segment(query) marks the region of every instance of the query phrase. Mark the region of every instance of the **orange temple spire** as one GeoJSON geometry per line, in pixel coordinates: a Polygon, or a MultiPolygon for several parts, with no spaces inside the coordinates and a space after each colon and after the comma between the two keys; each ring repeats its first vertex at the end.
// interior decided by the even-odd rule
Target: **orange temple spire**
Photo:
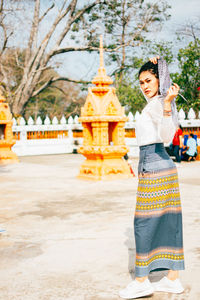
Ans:
{"type": "Polygon", "coordinates": [[[81,108],[81,116],[78,121],[82,122],[83,130],[83,146],[79,147],[78,152],[84,155],[87,158],[81,166],[78,178],[84,179],[101,180],[124,178],[132,177],[128,163],[122,158],[129,150],[125,143],[124,134],[125,136],[125,131],[124,127],[125,123],[128,119],[124,113],[124,108],[122,108],[116,95],[115,88],[110,86],[113,82],[111,78],[106,75],[106,71],[104,66],[103,47],[103,39],[101,35],[100,40],[100,65],[97,76],[91,82],[96,85],[88,88],[88,95],[84,107],[81,108]]]}

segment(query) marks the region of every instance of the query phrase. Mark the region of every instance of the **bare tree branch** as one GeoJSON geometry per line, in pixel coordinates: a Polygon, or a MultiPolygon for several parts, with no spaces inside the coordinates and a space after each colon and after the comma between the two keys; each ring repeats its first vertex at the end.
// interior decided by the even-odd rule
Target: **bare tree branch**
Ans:
{"type": "MultiPolygon", "coordinates": [[[[52,57],[53,56],[63,53],[71,52],[88,51],[97,51],[100,49],[96,47],[86,46],[84,47],[71,47],[61,48],[57,50],[54,50],[51,54],[51,56],[49,53],[49,57],[48,59],[52,57]]],[[[109,49],[108,50],[109,52],[109,49]]]]}
{"type": "MultiPolygon", "coordinates": [[[[98,47],[86,46],[84,47],[70,47],[62,48],[58,49],[51,53],[51,57],[60,54],[69,52],[73,52],[90,51],[99,51],[99,49],[98,47]]],[[[135,43],[139,43],[139,41],[134,41],[135,37],[140,34],[138,33],[141,31],[142,31],[145,25],[146,24],[144,24],[137,33],[135,33],[129,41],[123,44],[111,49],[106,47],[104,47],[104,51],[112,53],[112,52],[116,52],[120,49],[129,46],[135,46],[135,43]]]]}
{"type": "Polygon", "coordinates": [[[0,14],[3,12],[4,0],[1,0],[0,7],[0,14]]]}
{"type": "Polygon", "coordinates": [[[49,11],[55,7],[55,3],[53,3],[46,11],[41,17],[40,16],[39,23],[40,23],[48,13],[49,11]]]}
{"type": "Polygon", "coordinates": [[[42,92],[42,91],[48,87],[53,83],[59,81],[66,81],[74,83],[77,83],[88,84],[92,82],[81,80],[76,80],[65,77],[53,77],[45,83],[38,89],[32,93],[32,97],[33,97],[37,95],[42,92]]]}
{"type": "Polygon", "coordinates": [[[28,43],[26,52],[25,61],[25,65],[26,65],[31,56],[31,52],[33,49],[36,50],[37,44],[37,36],[38,30],[39,18],[40,0],[36,0],[35,2],[35,6],[33,19],[31,29],[28,43]]]}
{"type": "Polygon", "coordinates": [[[4,39],[2,47],[0,54],[0,58],[7,46],[8,41],[10,37],[11,35],[12,37],[13,32],[10,32],[10,34],[7,34],[7,30],[5,25],[3,22],[0,23],[0,27],[2,27],[4,35],[4,39]]]}
{"type": "MultiPolygon", "coordinates": [[[[50,85],[48,88],[56,89],[63,93],[66,97],[69,97],[69,94],[65,92],[62,88],[59,87],[54,85],[50,85]]],[[[73,103],[76,103],[80,100],[74,99],[76,98],[72,98],[69,100],[73,103]]]]}
{"type": "Polygon", "coordinates": [[[75,2],[74,5],[72,4],[70,15],[71,15],[71,18],[69,18],[69,21],[58,39],[54,47],[47,56],[45,62],[47,63],[51,57],[55,55],[54,53],[58,50],[58,48],[62,42],[64,38],[70,29],[71,25],[77,20],[88,10],[92,8],[101,2],[99,1],[101,0],[96,0],[96,1],[86,6],[81,10],[73,17],[72,17],[74,13],[75,9],[75,6],[77,1],[73,1],[75,2]]]}
{"type": "MultiPolygon", "coordinates": [[[[3,64],[0,64],[1,71],[4,77],[5,84],[4,86],[7,93],[8,95],[9,101],[12,105],[11,101],[12,103],[13,98],[11,96],[11,90],[9,84],[9,80],[7,74],[7,73],[4,68],[3,64]]],[[[1,84],[2,86],[2,83],[1,84]]]]}
{"type": "MultiPolygon", "coordinates": [[[[32,85],[37,84],[37,80],[38,81],[41,74],[40,72],[35,73],[33,70],[38,69],[42,61],[43,66],[46,66],[50,58],[48,54],[44,60],[44,53],[51,37],[57,26],[60,22],[70,11],[74,14],[74,5],[76,4],[77,0],[72,0],[72,1],[64,11],[64,12],[58,15],[52,26],[40,45],[35,55],[30,60],[30,62],[26,68],[23,80],[16,91],[16,106],[19,101],[19,100],[24,92],[25,86],[27,86],[32,83],[32,85]]],[[[72,24],[76,19],[76,18],[95,5],[101,1],[102,0],[96,0],[93,4],[89,5],[82,10],[73,18],[73,22],[69,22],[72,24]]],[[[28,88],[27,93],[31,95],[31,90],[29,89],[28,88]]]]}

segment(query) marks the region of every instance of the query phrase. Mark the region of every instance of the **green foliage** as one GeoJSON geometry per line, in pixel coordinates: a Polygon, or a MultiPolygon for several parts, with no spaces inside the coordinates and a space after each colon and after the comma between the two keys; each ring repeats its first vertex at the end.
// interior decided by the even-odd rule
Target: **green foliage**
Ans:
{"type": "Polygon", "coordinates": [[[129,68],[132,73],[133,64],[132,63],[133,57],[137,57],[138,50],[138,46],[146,41],[147,35],[148,32],[154,29],[160,29],[163,22],[169,18],[168,10],[170,7],[167,3],[167,1],[159,1],[159,3],[147,3],[146,1],[136,0],[110,0],[102,9],[102,26],[104,26],[105,37],[108,41],[108,48],[110,44],[116,46],[113,48],[119,47],[118,51],[110,54],[110,63],[115,63],[117,74],[121,73],[121,81],[123,76],[122,74],[128,71],[129,68]]]}
{"type": "Polygon", "coordinates": [[[146,57],[146,62],[149,58],[150,57],[156,56],[158,55],[162,57],[166,60],[168,64],[170,64],[172,63],[174,59],[173,48],[173,43],[171,42],[160,40],[162,41],[156,42],[152,40],[151,41],[147,40],[143,48],[144,57],[146,57]]]}
{"type": "MultiPolygon", "coordinates": [[[[179,72],[171,73],[171,77],[173,82],[177,83],[180,87],[180,93],[187,99],[187,103],[181,96],[178,96],[176,101],[178,109],[183,108],[186,112],[192,107],[197,113],[200,109],[200,100],[197,89],[200,85],[200,39],[196,39],[192,42],[191,42],[184,48],[179,49],[177,57],[178,62],[179,72]]],[[[142,110],[146,102],[140,90],[137,75],[139,69],[148,59],[148,58],[158,54],[166,59],[166,60],[170,65],[176,58],[172,51],[173,46],[172,43],[166,42],[161,41],[160,43],[151,42],[149,41],[143,48],[143,53],[142,58],[133,57],[131,62],[132,70],[132,75],[131,79],[128,77],[130,73],[130,69],[124,69],[125,73],[124,72],[125,76],[121,83],[118,76],[117,81],[116,79],[117,92],[119,99],[122,105],[126,107],[127,111],[130,111],[134,113],[142,110]]]]}
{"type": "Polygon", "coordinates": [[[172,80],[177,83],[180,87],[180,91],[183,95],[189,102],[185,102],[181,97],[178,96],[177,103],[180,110],[181,107],[187,111],[191,107],[196,111],[200,110],[200,100],[198,97],[198,93],[197,89],[200,85],[200,40],[196,39],[195,41],[191,42],[184,48],[180,49],[177,57],[180,69],[180,73],[172,73],[172,80]]]}
{"type": "Polygon", "coordinates": [[[136,83],[136,84],[131,81],[130,79],[126,78],[121,82],[118,80],[116,80],[117,91],[117,95],[122,106],[126,107],[125,108],[126,113],[131,112],[134,114],[138,111],[141,112],[144,107],[146,103],[146,101],[142,94],[142,93],[139,87],[139,82],[136,83]]]}
{"type": "Polygon", "coordinates": [[[85,98],[80,92],[80,87],[72,83],[66,82],[58,82],[53,85],[47,88],[38,95],[38,96],[30,98],[24,109],[24,115],[27,120],[30,115],[35,119],[39,115],[43,120],[47,114],[51,119],[55,116],[61,118],[64,114],[67,119],[70,115],[75,116],[76,114],[80,115],[80,109],[84,102],[85,98]]]}

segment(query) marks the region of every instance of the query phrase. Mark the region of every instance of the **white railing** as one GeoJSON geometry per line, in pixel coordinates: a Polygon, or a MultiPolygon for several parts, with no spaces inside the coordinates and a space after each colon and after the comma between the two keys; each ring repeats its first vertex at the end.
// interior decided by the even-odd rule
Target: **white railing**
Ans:
{"type": "MultiPolygon", "coordinates": [[[[30,155],[52,154],[63,153],[71,153],[81,145],[83,140],[80,133],[82,132],[82,125],[78,121],[78,115],[73,118],[71,116],[67,119],[63,116],[59,121],[55,115],[51,121],[47,115],[44,121],[39,117],[34,121],[31,116],[27,121],[22,117],[20,118],[19,122],[13,117],[13,132],[16,139],[16,143],[13,147],[13,151],[19,156],[30,155]]],[[[191,108],[188,113],[186,119],[186,114],[182,108],[179,112],[179,120],[181,125],[185,128],[191,129],[200,128],[200,111],[197,117],[193,109],[191,108]]],[[[134,116],[130,111],[128,115],[129,120],[125,124],[126,129],[135,129],[135,122],[140,114],[137,110],[134,116]]],[[[126,138],[126,143],[130,148],[131,155],[138,156],[138,149],[135,138],[126,138]]]]}
{"type": "Polygon", "coordinates": [[[14,138],[16,138],[16,143],[12,148],[15,153],[19,156],[34,155],[49,154],[68,153],[72,153],[74,148],[73,130],[80,128],[82,130],[81,124],[78,124],[78,117],[74,118],[70,117],[69,116],[68,123],[64,116],[63,116],[59,122],[56,116],[51,120],[47,115],[43,123],[42,120],[39,116],[35,122],[30,116],[26,124],[24,117],[20,118],[19,123],[13,118],[13,130],[14,138]]]}

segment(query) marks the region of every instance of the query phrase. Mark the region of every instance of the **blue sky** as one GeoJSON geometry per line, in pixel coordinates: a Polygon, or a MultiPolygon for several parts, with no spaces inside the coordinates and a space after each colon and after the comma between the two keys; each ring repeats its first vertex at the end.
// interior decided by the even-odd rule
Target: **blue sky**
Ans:
{"type": "MultiPolygon", "coordinates": [[[[175,41],[175,31],[182,23],[182,25],[186,24],[189,20],[194,20],[199,16],[200,21],[200,0],[168,0],[168,2],[172,7],[170,11],[171,15],[170,20],[165,23],[161,32],[153,33],[152,38],[157,40],[162,39],[169,41],[175,41]]],[[[55,61],[58,61],[60,64],[59,70],[60,75],[69,77],[73,79],[80,79],[91,80],[96,73],[99,65],[99,55],[96,53],[90,54],[81,52],[75,54],[75,53],[59,55],[55,57],[55,61]]],[[[22,46],[23,40],[27,40],[27,31],[22,28],[25,26],[30,25],[30,14],[24,16],[22,22],[25,24],[20,24],[21,30],[18,36],[14,38],[14,43],[16,46],[16,39],[20,48],[22,46]]],[[[49,5],[53,2],[49,0],[41,0],[41,9],[45,11],[45,7],[49,7],[49,5]]],[[[176,52],[184,44],[174,43],[174,51],[176,52]]],[[[50,16],[47,22],[51,23],[54,18],[54,12],[52,11],[50,16]]],[[[32,7],[32,2],[26,2],[29,8],[28,10],[33,14],[32,7]]],[[[108,74],[112,72],[112,66],[106,66],[107,72],[108,74]]],[[[47,24],[43,24],[43,26],[41,29],[40,34],[41,38],[44,32],[43,30],[47,24]]],[[[72,42],[68,39],[65,43],[66,45],[72,42]]],[[[84,1],[88,2],[88,0],[79,0],[79,2],[84,1]]],[[[188,40],[185,40],[185,46],[188,42],[188,40]]],[[[155,0],[147,0],[150,1],[157,1],[155,0]]]]}
{"type": "MultiPolygon", "coordinates": [[[[165,23],[161,32],[154,33],[154,38],[158,39],[163,39],[169,41],[175,41],[176,36],[175,35],[175,31],[179,26],[187,23],[188,21],[200,19],[200,0],[168,0],[169,5],[172,7],[170,11],[171,15],[170,20],[165,23]]],[[[65,56],[63,54],[63,59],[66,58],[67,59],[64,63],[60,69],[61,74],[66,76],[70,76],[72,78],[80,78],[80,74],[83,79],[91,80],[93,76],[96,72],[99,64],[98,54],[94,54],[90,55],[86,53],[79,54],[68,54],[65,56]],[[68,73],[70,69],[70,74],[68,73]]],[[[174,51],[177,51],[180,47],[185,45],[181,45],[176,42],[174,45],[174,51]]],[[[111,72],[112,67],[106,66],[107,73],[111,72]]]]}

